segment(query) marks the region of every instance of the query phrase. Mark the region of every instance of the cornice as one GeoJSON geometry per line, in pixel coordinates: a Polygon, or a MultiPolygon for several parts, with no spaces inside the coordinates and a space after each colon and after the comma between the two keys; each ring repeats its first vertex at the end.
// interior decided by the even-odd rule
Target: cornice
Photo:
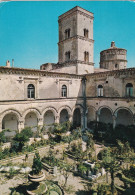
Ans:
{"type": "MultiPolygon", "coordinates": [[[[70,10],[67,12],[59,16],[58,22],[60,23],[63,19],[65,19],[69,18],[75,14],[78,13],[81,15],[86,16],[88,18],[92,19],[93,21],[94,17],[93,16],[86,13],[80,10],[75,9],[73,12],[69,12],[72,10],[70,10]]],[[[92,13],[88,11],[89,13],[94,14],[92,13]]],[[[74,8],[73,7],[73,9],[74,9],[74,8]]],[[[87,11],[87,10],[86,9],[86,11],[87,11]]]]}
{"type": "Polygon", "coordinates": [[[73,36],[58,42],[58,45],[62,44],[71,40],[79,39],[93,43],[95,42],[93,41],[95,40],[91,39],[78,35],[74,35],[76,36],[73,36]]]}
{"type": "Polygon", "coordinates": [[[95,78],[98,77],[113,76],[129,75],[135,75],[135,68],[126,68],[128,69],[115,70],[103,72],[95,73],[87,74],[84,76],[89,77],[95,78]]]}
{"type": "Polygon", "coordinates": [[[10,68],[8,67],[0,67],[0,74],[6,74],[10,75],[14,74],[21,75],[27,75],[36,76],[55,77],[55,78],[57,77],[72,78],[78,78],[78,79],[82,78],[82,75],[71,74],[65,73],[52,72],[48,72],[43,70],[31,69],[17,68],[13,67],[15,68],[11,67],[10,68]]]}
{"type": "Polygon", "coordinates": [[[100,60],[100,65],[102,61],[102,63],[105,62],[116,61],[127,62],[127,60],[121,59],[120,59],[114,58],[116,59],[111,59],[107,60],[103,59],[104,60],[100,60]]]}
{"type": "Polygon", "coordinates": [[[94,63],[90,62],[87,62],[79,60],[71,60],[63,63],[59,63],[58,66],[64,67],[66,64],[68,67],[68,64],[70,68],[70,65],[73,65],[71,64],[75,65],[79,63],[82,64],[86,65],[85,64],[94,66],[94,63]]]}

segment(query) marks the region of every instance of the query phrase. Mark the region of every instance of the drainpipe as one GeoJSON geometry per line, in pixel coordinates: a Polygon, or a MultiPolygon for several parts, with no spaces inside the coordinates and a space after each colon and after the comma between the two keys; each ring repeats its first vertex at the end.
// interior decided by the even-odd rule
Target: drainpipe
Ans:
{"type": "Polygon", "coordinates": [[[86,78],[85,76],[82,80],[82,87],[83,101],[83,128],[82,129],[83,131],[87,129],[87,113],[86,100],[86,78]]]}

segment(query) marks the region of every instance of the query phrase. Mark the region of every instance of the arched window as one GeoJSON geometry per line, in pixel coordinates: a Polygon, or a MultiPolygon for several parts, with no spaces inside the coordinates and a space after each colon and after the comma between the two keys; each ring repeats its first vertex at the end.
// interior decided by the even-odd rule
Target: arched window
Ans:
{"type": "Polygon", "coordinates": [[[35,88],[33,84],[29,84],[27,90],[27,97],[30,98],[35,98],[35,88]]]}
{"type": "Polygon", "coordinates": [[[132,97],[133,95],[133,87],[132,83],[128,83],[126,86],[126,96],[128,97],[132,97]]]}
{"type": "Polygon", "coordinates": [[[63,97],[67,97],[67,86],[65,85],[62,86],[61,95],[63,97]]]}
{"type": "Polygon", "coordinates": [[[103,86],[102,85],[98,85],[97,94],[98,97],[102,97],[103,95],[103,86]]]}
{"type": "Polygon", "coordinates": [[[70,38],[70,29],[66,29],[65,32],[65,39],[70,38]]]}
{"type": "Polygon", "coordinates": [[[84,29],[84,37],[88,38],[88,31],[89,33],[88,29],[84,29]]]}
{"type": "Polygon", "coordinates": [[[65,53],[65,61],[69,61],[70,59],[70,51],[69,51],[65,53]]]}
{"type": "Polygon", "coordinates": [[[84,55],[84,60],[85,62],[89,62],[89,52],[86,52],[85,50],[84,55]]]}

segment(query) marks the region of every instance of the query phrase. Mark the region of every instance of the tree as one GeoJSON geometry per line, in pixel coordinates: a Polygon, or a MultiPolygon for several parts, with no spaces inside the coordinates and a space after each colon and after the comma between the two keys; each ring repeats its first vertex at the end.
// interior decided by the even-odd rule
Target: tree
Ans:
{"type": "Polygon", "coordinates": [[[110,172],[111,176],[111,191],[113,195],[114,193],[114,188],[115,190],[114,185],[114,176],[115,172],[117,172],[119,170],[120,166],[120,164],[117,160],[115,154],[112,153],[110,148],[107,148],[105,155],[103,156],[102,165],[105,169],[107,174],[107,184],[108,182],[108,172],[110,172]]]}
{"type": "Polygon", "coordinates": [[[41,172],[42,168],[42,164],[40,158],[40,156],[38,152],[36,152],[33,160],[32,171],[33,176],[34,174],[38,174],[37,175],[41,172]]]}
{"type": "Polygon", "coordinates": [[[29,138],[32,137],[33,134],[30,127],[27,127],[24,129],[19,133],[17,133],[13,139],[14,142],[12,144],[14,149],[16,145],[16,150],[18,151],[22,151],[22,149],[24,145],[28,140],[29,142],[29,138]]]}
{"type": "Polygon", "coordinates": [[[12,130],[6,129],[4,131],[3,129],[0,133],[0,145],[2,145],[2,143],[6,142],[6,139],[5,132],[10,132],[12,130]]]}
{"type": "Polygon", "coordinates": [[[60,170],[65,179],[64,186],[62,187],[66,187],[67,183],[70,173],[70,172],[72,169],[72,168],[71,164],[69,164],[65,161],[67,160],[63,161],[59,161],[59,164],[60,170]]]}
{"type": "Polygon", "coordinates": [[[56,134],[55,135],[55,140],[56,142],[60,142],[61,140],[62,133],[65,133],[70,130],[71,125],[69,121],[65,122],[61,124],[59,124],[55,123],[54,126],[53,130],[52,128],[52,133],[56,134]]]}

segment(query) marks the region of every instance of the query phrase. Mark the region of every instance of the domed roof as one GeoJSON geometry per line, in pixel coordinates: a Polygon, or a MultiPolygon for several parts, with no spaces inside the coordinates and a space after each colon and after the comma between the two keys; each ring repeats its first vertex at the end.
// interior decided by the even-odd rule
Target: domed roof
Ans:
{"type": "Polygon", "coordinates": [[[125,49],[116,47],[115,44],[115,42],[113,40],[111,43],[111,47],[107,49],[100,52],[101,53],[105,51],[112,50],[123,50],[128,51],[125,49]]]}

